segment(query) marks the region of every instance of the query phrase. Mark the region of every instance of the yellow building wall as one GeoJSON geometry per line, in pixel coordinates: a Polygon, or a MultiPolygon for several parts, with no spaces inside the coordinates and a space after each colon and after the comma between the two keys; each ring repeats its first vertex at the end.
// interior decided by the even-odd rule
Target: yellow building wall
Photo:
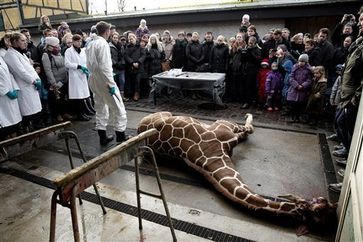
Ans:
{"type": "MultiPolygon", "coordinates": [[[[27,1],[22,1],[23,3],[22,10],[23,8],[24,19],[39,19],[43,15],[48,15],[52,22],[52,16],[57,15],[68,14],[72,13],[85,14],[87,13],[87,0],[58,0],[58,4],[56,0],[29,0],[27,1]],[[42,5],[44,1],[44,6],[42,5]]],[[[22,25],[21,20],[20,13],[18,8],[10,8],[1,10],[2,15],[4,23],[5,30],[14,30],[19,29],[19,25],[22,25]]],[[[3,3],[13,3],[13,1],[3,1],[3,3]]]]}

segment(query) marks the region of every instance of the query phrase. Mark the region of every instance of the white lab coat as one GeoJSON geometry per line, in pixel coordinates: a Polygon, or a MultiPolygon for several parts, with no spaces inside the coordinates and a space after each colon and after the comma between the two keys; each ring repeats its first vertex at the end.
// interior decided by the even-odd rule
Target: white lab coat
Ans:
{"type": "Polygon", "coordinates": [[[65,66],[68,70],[69,76],[69,99],[81,99],[88,98],[90,95],[87,78],[85,74],[79,69],[77,69],[78,65],[86,67],[87,65],[87,60],[86,55],[84,49],[82,49],[79,55],[73,46],[65,50],[65,66]]]}
{"type": "Polygon", "coordinates": [[[39,94],[35,87],[33,83],[36,79],[40,79],[38,75],[35,71],[28,58],[25,54],[22,54],[13,48],[9,48],[6,54],[4,59],[14,77],[16,82],[19,86],[20,90],[18,94],[18,100],[19,106],[22,116],[28,116],[40,112],[42,108],[39,94]]]}
{"type": "Polygon", "coordinates": [[[125,131],[127,123],[126,112],[118,87],[114,80],[113,75],[112,63],[110,49],[109,45],[103,37],[98,36],[94,36],[88,44],[86,49],[87,61],[87,67],[90,72],[89,86],[94,94],[96,117],[96,130],[106,130],[108,120],[110,115],[110,125],[114,127],[115,131],[119,131],[121,132],[125,131]],[[109,89],[110,87],[114,87],[116,91],[115,95],[110,96],[109,89]]]}
{"type": "Polygon", "coordinates": [[[6,127],[14,125],[20,122],[22,118],[19,107],[18,100],[16,99],[11,100],[11,99],[5,95],[10,91],[19,90],[19,88],[13,77],[9,71],[8,67],[2,57],[0,57],[0,127],[6,127]]]}
{"type": "Polygon", "coordinates": [[[4,48],[0,48],[0,57],[4,58],[7,52],[8,51],[4,48]]]}

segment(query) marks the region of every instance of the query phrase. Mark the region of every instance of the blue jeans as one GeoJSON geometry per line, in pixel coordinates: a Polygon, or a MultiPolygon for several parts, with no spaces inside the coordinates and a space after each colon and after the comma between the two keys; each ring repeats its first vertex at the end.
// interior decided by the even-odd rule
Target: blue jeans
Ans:
{"type": "Polygon", "coordinates": [[[125,70],[122,70],[119,75],[118,84],[120,92],[122,93],[124,92],[125,80],[125,70]]]}

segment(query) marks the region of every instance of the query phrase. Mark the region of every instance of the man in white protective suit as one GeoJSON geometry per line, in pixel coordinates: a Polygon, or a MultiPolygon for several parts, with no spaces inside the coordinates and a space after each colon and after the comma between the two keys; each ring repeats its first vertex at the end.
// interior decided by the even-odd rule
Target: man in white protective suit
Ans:
{"type": "Polygon", "coordinates": [[[94,94],[96,117],[96,129],[99,135],[101,145],[106,145],[113,140],[113,136],[109,136],[106,134],[106,130],[108,123],[109,118],[110,120],[110,125],[114,127],[117,142],[122,142],[126,140],[125,129],[126,129],[127,121],[126,111],[118,87],[113,78],[112,63],[109,44],[105,41],[109,38],[111,25],[105,22],[101,21],[96,24],[96,27],[98,35],[94,36],[87,46],[86,50],[87,60],[87,68],[89,69],[90,73],[89,85],[94,94]]]}

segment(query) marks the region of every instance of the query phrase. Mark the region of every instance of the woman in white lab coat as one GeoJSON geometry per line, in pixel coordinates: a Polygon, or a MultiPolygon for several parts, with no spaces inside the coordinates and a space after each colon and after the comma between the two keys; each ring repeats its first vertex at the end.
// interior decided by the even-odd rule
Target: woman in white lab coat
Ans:
{"type": "Polygon", "coordinates": [[[8,48],[11,47],[10,40],[11,35],[12,34],[8,33],[7,34],[6,33],[2,39],[1,37],[0,44],[0,55],[3,59],[4,58],[6,53],[7,53],[8,48]]]}
{"type": "Polygon", "coordinates": [[[19,125],[22,119],[17,98],[19,90],[19,88],[13,77],[9,71],[8,67],[2,57],[0,57],[0,118],[0,141],[6,138],[15,136],[17,131],[18,131],[19,125]]]}
{"type": "Polygon", "coordinates": [[[39,116],[40,112],[42,108],[38,90],[41,86],[41,81],[37,73],[36,73],[27,56],[25,55],[27,46],[27,39],[23,34],[19,33],[13,33],[10,39],[12,47],[9,48],[6,54],[4,59],[10,71],[13,75],[20,89],[18,93],[18,101],[21,114],[23,118],[23,122],[22,124],[25,131],[30,131],[34,128],[40,128],[41,126],[39,116]]]}
{"type": "Polygon", "coordinates": [[[81,121],[88,121],[91,119],[87,114],[88,109],[86,105],[85,99],[88,99],[90,96],[88,81],[89,72],[86,66],[87,61],[85,51],[81,47],[82,41],[82,37],[76,33],[72,38],[73,43],[72,47],[68,48],[65,52],[65,66],[68,70],[69,78],[68,85],[68,94],[70,100],[72,100],[76,107],[77,119],[81,121]]]}

